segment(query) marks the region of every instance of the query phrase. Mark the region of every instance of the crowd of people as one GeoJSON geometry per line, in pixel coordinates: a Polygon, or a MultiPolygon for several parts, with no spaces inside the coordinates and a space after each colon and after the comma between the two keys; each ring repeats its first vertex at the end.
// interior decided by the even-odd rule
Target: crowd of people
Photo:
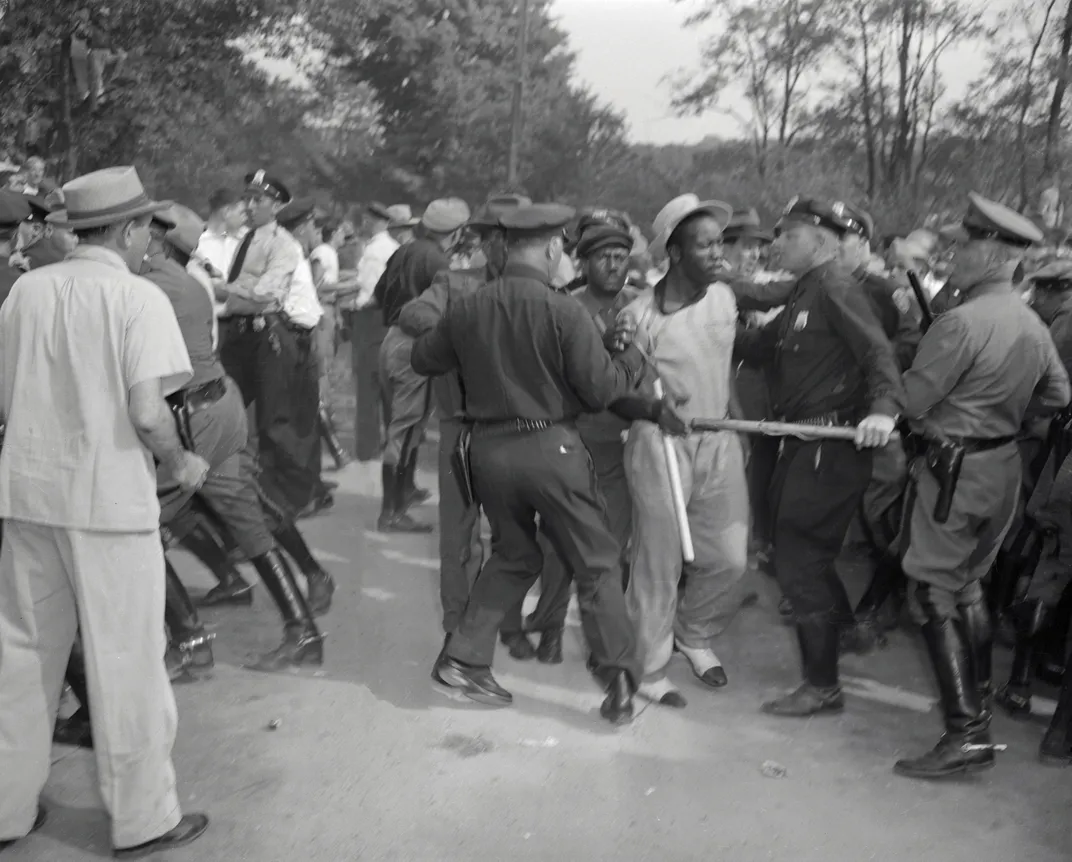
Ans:
{"type": "Polygon", "coordinates": [[[898,774],[930,779],[992,767],[991,707],[1027,716],[1036,676],[1059,684],[1058,708],[1039,749],[1044,762],[1072,764],[1072,675],[1065,670],[1072,605],[1072,426],[1067,362],[1072,362],[1072,263],[1047,247],[1040,227],[1005,206],[971,194],[961,223],[898,238],[884,247],[870,214],[848,202],[795,197],[768,231],[754,209],[682,194],[657,213],[650,236],[617,211],[536,203],[519,194],[495,194],[475,209],[454,197],[431,201],[417,217],[406,204],[363,206],[360,227],[327,217],[264,169],[211,196],[205,220],[186,206],[150,198],[132,166],[85,174],[43,197],[38,187],[0,191],[0,414],[5,428],[0,463],[0,849],[40,826],[53,740],[94,749],[116,858],[135,858],[193,842],[209,825],[206,815],[181,813],[170,755],[177,723],[172,684],[202,679],[215,661],[198,606],[249,606],[254,588],[237,566],[248,560],[283,617],[283,643],[249,667],[268,672],[323,663],[324,639],[315,620],[330,610],[336,583],[307,546],[297,522],[332,506],[332,483],[322,475],[322,449],[346,466],[329,407],[332,363],[353,316],[376,309],[385,330],[376,365],[383,421],[382,506],[374,528],[386,533],[431,533],[410,511],[430,494],[416,484],[419,453],[433,409],[438,413],[439,537],[443,646],[431,669],[435,688],[450,696],[503,707],[513,700],[491,673],[497,639],[515,659],[559,664],[571,583],[576,590],[591,672],[605,693],[600,715],[616,726],[633,718],[635,697],[678,710],[689,703],[666,673],[673,653],[683,654],[702,690],[730,684],[715,646],[739,609],[757,600],[745,577],[751,555],[776,579],[800,648],[802,684],[762,706],[769,715],[802,718],[844,710],[838,657],[880,646],[903,609],[921,629],[939,691],[946,730],[933,750],[895,763],[898,774]],[[855,607],[834,565],[846,540],[856,533],[874,558],[874,578],[855,607]],[[195,603],[166,557],[177,546],[194,553],[219,582],[195,603]],[[995,632],[1015,641],[1012,679],[998,687],[990,670],[995,632]],[[65,679],[79,704],[72,716],[56,721],[65,679]],[[539,579],[539,604],[525,617],[522,602],[539,579]],[[491,523],[490,554],[481,539],[482,519],[491,523]]]}

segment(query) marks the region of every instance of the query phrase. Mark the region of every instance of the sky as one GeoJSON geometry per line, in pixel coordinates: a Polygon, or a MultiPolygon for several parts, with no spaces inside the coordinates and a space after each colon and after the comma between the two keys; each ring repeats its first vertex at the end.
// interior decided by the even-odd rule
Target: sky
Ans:
{"type": "MultiPolygon", "coordinates": [[[[639,142],[665,143],[694,143],[709,135],[728,136],[740,132],[735,120],[716,113],[696,118],[675,118],[669,108],[670,91],[663,79],[679,69],[697,65],[704,33],[702,29],[686,30],[682,23],[697,0],[681,3],[670,0],[553,0],[552,12],[569,35],[572,48],[577,54],[576,74],[596,95],[626,114],[632,140],[639,142]]],[[[985,58],[977,46],[949,53],[943,66],[951,97],[962,95],[968,85],[983,69],[985,58]]],[[[1014,0],[968,0],[972,3],[985,4],[991,9],[1008,5],[1014,0]]]]}

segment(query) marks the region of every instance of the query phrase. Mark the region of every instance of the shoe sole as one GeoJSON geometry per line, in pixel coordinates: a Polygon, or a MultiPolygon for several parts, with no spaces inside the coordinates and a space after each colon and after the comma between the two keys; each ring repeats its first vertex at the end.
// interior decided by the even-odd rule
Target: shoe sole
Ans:
{"type": "Polygon", "coordinates": [[[784,712],[768,709],[765,705],[761,707],[761,713],[777,717],[794,718],[806,718],[827,713],[832,714],[840,713],[844,711],[844,703],[836,705],[823,706],[818,709],[807,712],[784,712]]]}
{"type": "Polygon", "coordinates": [[[202,837],[207,830],[209,824],[205,824],[202,828],[181,839],[159,845],[127,850],[119,849],[113,850],[113,858],[122,859],[134,859],[146,857],[155,853],[166,852],[187,846],[202,837]]]}
{"type": "Polygon", "coordinates": [[[455,686],[445,681],[437,674],[433,672],[432,679],[434,690],[456,702],[474,702],[493,707],[502,707],[511,706],[514,701],[500,698],[467,687],[455,686]]]}
{"type": "Polygon", "coordinates": [[[904,769],[895,765],[893,769],[894,773],[903,776],[922,780],[947,778],[959,775],[968,775],[988,771],[996,766],[996,759],[985,763],[971,764],[951,770],[942,772],[936,772],[922,773],[904,769]]]}

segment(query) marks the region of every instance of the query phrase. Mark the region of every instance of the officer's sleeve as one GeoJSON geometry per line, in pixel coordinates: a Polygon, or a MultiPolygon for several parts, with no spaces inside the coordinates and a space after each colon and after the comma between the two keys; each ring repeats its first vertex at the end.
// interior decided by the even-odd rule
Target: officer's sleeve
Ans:
{"type": "Polygon", "coordinates": [[[413,345],[411,353],[411,365],[414,371],[423,376],[437,376],[459,368],[460,362],[451,335],[451,315],[448,314],[440,319],[437,325],[418,337],[413,345]]]}
{"type": "Polygon", "coordinates": [[[1032,402],[1044,411],[1049,410],[1054,411],[1062,409],[1068,405],[1072,394],[1067,370],[1051,337],[1047,334],[1044,340],[1045,362],[1042,376],[1033,394],[1032,402]]]}
{"type": "Polygon", "coordinates": [[[1052,340],[1067,371],[1072,375],[1072,307],[1065,306],[1058,311],[1049,328],[1052,340]]]}
{"type": "Polygon", "coordinates": [[[720,280],[729,285],[735,296],[739,311],[765,311],[785,305],[795,286],[796,280],[791,278],[775,280],[767,283],[757,283],[745,278],[720,276],[720,280]]]}
{"type": "Polygon", "coordinates": [[[954,315],[943,315],[937,318],[922,338],[912,366],[904,375],[903,380],[907,398],[904,414],[910,419],[920,419],[944,399],[971,365],[973,359],[968,329],[961,319],[954,315]]]}
{"type": "Polygon", "coordinates": [[[759,328],[749,328],[738,324],[734,342],[733,357],[735,361],[743,361],[751,365],[762,365],[773,361],[776,353],[779,334],[784,310],[766,324],[759,328]]]}
{"type": "Polygon", "coordinates": [[[567,298],[554,309],[560,335],[565,375],[571,387],[583,405],[591,412],[604,411],[610,404],[633,391],[638,381],[644,358],[633,344],[612,360],[608,354],[592,317],[579,302],[572,298],[567,298]]]}
{"type": "Polygon", "coordinates": [[[229,286],[229,292],[240,297],[260,302],[282,304],[288,296],[294,273],[302,258],[300,247],[296,240],[283,241],[282,235],[277,235],[270,248],[265,271],[258,277],[244,273],[229,286]]]}
{"type": "Polygon", "coordinates": [[[832,326],[844,339],[863,371],[871,401],[870,412],[891,416],[899,416],[905,403],[905,393],[893,348],[876,319],[867,297],[852,285],[836,284],[823,292],[824,302],[832,326]]]}
{"type": "Polygon", "coordinates": [[[415,338],[434,328],[443,317],[448,307],[450,288],[447,272],[440,272],[434,277],[430,286],[416,298],[409,301],[403,306],[397,324],[408,335],[415,338]]]}

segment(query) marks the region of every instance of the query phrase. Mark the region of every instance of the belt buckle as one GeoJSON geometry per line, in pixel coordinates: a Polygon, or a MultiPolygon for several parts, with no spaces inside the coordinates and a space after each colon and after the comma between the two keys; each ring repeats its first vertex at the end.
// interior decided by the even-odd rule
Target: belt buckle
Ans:
{"type": "Polygon", "coordinates": [[[258,333],[264,330],[267,324],[265,317],[258,315],[253,318],[252,325],[253,331],[258,333]]]}

